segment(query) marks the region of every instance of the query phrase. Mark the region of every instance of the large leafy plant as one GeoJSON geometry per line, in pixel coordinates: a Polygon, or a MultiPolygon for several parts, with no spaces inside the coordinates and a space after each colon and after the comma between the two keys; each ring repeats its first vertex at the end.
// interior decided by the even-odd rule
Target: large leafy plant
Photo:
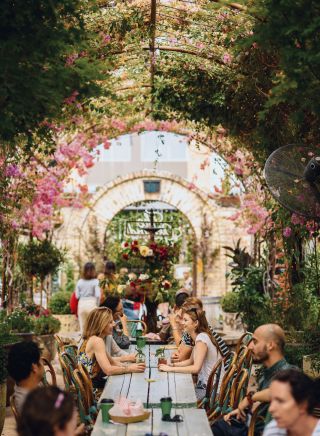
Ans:
{"type": "Polygon", "coordinates": [[[54,274],[64,260],[64,253],[52,244],[49,240],[46,239],[42,241],[31,241],[29,244],[20,246],[20,252],[19,261],[22,269],[28,276],[38,276],[42,280],[49,274],[54,274]]]}
{"type": "Polygon", "coordinates": [[[58,333],[60,329],[61,324],[59,320],[50,315],[46,315],[48,316],[41,316],[35,319],[34,324],[34,330],[35,334],[40,335],[45,335],[58,333]]]}

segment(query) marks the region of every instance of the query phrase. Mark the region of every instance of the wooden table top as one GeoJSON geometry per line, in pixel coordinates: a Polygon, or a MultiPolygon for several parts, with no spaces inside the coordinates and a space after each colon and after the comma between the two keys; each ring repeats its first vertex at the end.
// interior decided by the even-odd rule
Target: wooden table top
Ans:
{"type": "Polygon", "coordinates": [[[172,416],[179,413],[183,418],[183,422],[176,423],[174,422],[165,422],[160,418],[162,417],[160,409],[155,408],[151,410],[150,417],[146,420],[141,422],[128,424],[129,425],[108,423],[108,424],[102,422],[101,413],[99,414],[93,430],[90,436],[143,436],[147,434],[151,434],[157,436],[161,433],[165,434],[168,436],[212,436],[212,432],[204,409],[172,409],[172,416]]]}
{"type": "MultiPolygon", "coordinates": [[[[157,345],[147,345],[144,350],[146,357],[146,369],[144,373],[139,373],[119,375],[109,377],[105,386],[101,398],[108,398],[115,399],[121,395],[132,401],[139,399],[144,403],[145,408],[151,409],[151,414],[148,420],[138,423],[134,423],[126,425],[114,424],[110,423],[106,424],[102,422],[101,413],[99,414],[91,436],[115,435],[119,436],[130,435],[143,435],[150,433],[157,435],[161,432],[166,433],[170,436],[180,435],[181,436],[207,436],[212,434],[205,411],[201,409],[197,409],[197,402],[192,377],[190,374],[167,373],[158,371],[155,353],[159,346],[157,345]],[[183,423],[162,422],[161,418],[160,399],[169,396],[173,399],[173,407],[171,415],[179,414],[183,416],[183,423]]],[[[171,354],[172,350],[164,350],[167,358],[171,354]]],[[[129,350],[133,351],[134,347],[129,350]]]]}
{"type": "MultiPolygon", "coordinates": [[[[144,404],[146,408],[160,407],[160,398],[170,396],[173,401],[173,407],[182,408],[196,407],[197,401],[191,374],[186,374],[170,373],[158,371],[155,353],[159,346],[155,345],[147,345],[144,349],[146,360],[146,369],[144,373],[132,373],[112,376],[108,378],[107,382],[103,391],[101,398],[108,398],[115,399],[121,395],[126,397],[130,400],[134,401],[139,398],[144,404]]],[[[172,350],[165,350],[166,357],[169,358],[172,350]]],[[[135,349],[131,347],[130,353],[135,349]]]]}

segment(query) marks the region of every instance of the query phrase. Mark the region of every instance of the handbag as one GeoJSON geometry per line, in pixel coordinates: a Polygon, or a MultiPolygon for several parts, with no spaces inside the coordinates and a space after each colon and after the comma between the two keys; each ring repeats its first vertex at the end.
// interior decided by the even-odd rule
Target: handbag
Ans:
{"type": "Polygon", "coordinates": [[[73,293],[71,295],[69,303],[71,311],[71,313],[76,314],[74,315],[78,316],[78,304],[79,300],[76,296],[76,294],[74,290],[73,293]]]}

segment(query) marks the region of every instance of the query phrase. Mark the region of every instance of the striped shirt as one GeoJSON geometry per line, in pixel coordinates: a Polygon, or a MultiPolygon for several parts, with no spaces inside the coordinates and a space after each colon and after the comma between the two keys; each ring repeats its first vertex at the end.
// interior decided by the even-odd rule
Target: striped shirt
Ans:
{"type": "MultiPolygon", "coordinates": [[[[263,431],[263,436],[287,436],[288,434],[286,429],[282,429],[277,426],[277,422],[273,419],[265,428],[264,433],[263,431]]],[[[319,420],[311,436],[320,436],[320,420],[319,420]]]]}

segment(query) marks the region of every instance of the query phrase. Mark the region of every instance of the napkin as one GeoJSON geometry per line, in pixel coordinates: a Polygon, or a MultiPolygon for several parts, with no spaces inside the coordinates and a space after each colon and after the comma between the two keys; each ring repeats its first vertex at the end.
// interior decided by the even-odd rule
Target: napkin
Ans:
{"type": "Polygon", "coordinates": [[[119,397],[115,402],[114,406],[110,409],[109,413],[112,415],[119,416],[126,416],[124,417],[141,415],[144,413],[144,409],[143,404],[141,400],[137,400],[136,402],[129,401],[127,398],[123,397],[119,397]]]}

